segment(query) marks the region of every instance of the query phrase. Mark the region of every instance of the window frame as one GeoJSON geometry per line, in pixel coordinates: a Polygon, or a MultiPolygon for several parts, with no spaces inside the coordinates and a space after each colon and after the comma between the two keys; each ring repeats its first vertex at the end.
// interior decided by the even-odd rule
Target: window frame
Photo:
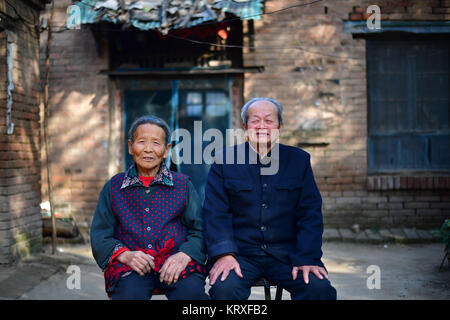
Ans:
{"type": "MultiPolygon", "coordinates": [[[[367,114],[367,167],[368,175],[397,175],[401,176],[415,174],[426,174],[435,176],[437,174],[446,174],[450,173],[450,167],[446,168],[431,168],[428,162],[420,168],[408,168],[404,166],[395,168],[380,168],[380,165],[374,164],[373,144],[370,138],[378,136],[371,132],[371,110],[372,106],[371,91],[371,77],[369,67],[370,59],[369,55],[370,45],[369,41],[387,41],[410,40],[414,41],[427,39],[426,40],[439,39],[450,43],[450,34],[416,34],[394,33],[385,33],[381,34],[377,34],[365,35],[366,43],[366,53],[367,71],[366,75],[367,79],[367,107],[368,105],[367,114]]],[[[408,134],[404,136],[415,137],[419,136],[421,132],[414,129],[408,134]]],[[[448,128],[443,132],[443,136],[449,135],[449,130],[448,128]]],[[[401,136],[401,133],[397,132],[387,136],[401,136]]],[[[414,110],[418,110],[416,106],[414,110]]],[[[377,135],[381,137],[385,135],[377,135]]],[[[368,183],[369,186],[373,183],[368,183]]]]}

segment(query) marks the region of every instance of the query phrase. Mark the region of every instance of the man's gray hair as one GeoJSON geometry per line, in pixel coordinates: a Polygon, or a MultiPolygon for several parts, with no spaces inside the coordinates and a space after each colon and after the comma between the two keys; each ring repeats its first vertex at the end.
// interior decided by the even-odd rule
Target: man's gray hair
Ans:
{"type": "Polygon", "coordinates": [[[248,110],[251,105],[256,102],[261,101],[268,101],[272,103],[276,106],[278,112],[278,116],[279,126],[281,126],[283,122],[282,121],[282,112],[283,108],[281,104],[277,101],[273,99],[269,98],[261,97],[255,97],[248,101],[242,108],[241,113],[241,117],[243,122],[247,127],[248,114],[248,110]]]}

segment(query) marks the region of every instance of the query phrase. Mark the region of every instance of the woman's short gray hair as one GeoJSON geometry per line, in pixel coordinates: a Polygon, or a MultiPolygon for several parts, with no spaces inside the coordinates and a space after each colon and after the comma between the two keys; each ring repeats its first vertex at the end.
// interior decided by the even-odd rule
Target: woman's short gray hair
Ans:
{"type": "Polygon", "coordinates": [[[241,117],[243,122],[247,127],[248,114],[248,110],[251,105],[256,102],[261,101],[268,101],[272,103],[276,106],[278,112],[278,116],[279,126],[283,125],[282,124],[282,110],[283,110],[282,106],[279,102],[275,100],[270,98],[260,97],[255,97],[248,101],[242,108],[241,113],[241,117]]]}
{"type": "Polygon", "coordinates": [[[134,141],[134,137],[137,129],[140,125],[147,124],[151,124],[156,125],[163,129],[165,133],[165,145],[169,144],[170,134],[170,129],[167,123],[162,119],[156,116],[150,115],[144,115],[134,121],[131,126],[128,133],[129,135],[129,139],[132,143],[134,141]]]}

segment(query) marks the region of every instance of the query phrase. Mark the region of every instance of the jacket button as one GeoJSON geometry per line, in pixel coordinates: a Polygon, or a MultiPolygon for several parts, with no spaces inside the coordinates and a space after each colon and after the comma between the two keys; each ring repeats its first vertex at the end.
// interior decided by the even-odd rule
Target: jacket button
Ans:
{"type": "Polygon", "coordinates": [[[147,194],[151,191],[148,189],[146,189],[145,192],[147,194]]]}
{"type": "Polygon", "coordinates": [[[261,186],[263,186],[263,188],[267,188],[267,184],[265,183],[261,186]]]}
{"type": "Polygon", "coordinates": [[[151,229],[151,227],[147,227],[147,231],[150,231],[151,229]]]}
{"type": "Polygon", "coordinates": [[[152,248],[152,245],[150,244],[149,243],[147,247],[150,249],[152,248]]]}
{"type": "Polygon", "coordinates": [[[266,249],[267,247],[266,243],[265,245],[264,243],[261,247],[262,249],[266,249]]]}
{"type": "Polygon", "coordinates": [[[148,213],[149,212],[149,208],[145,208],[145,211],[148,213]]]}
{"type": "Polygon", "coordinates": [[[262,203],[262,208],[264,208],[264,209],[268,207],[268,204],[266,203],[262,203]]]}
{"type": "Polygon", "coordinates": [[[260,230],[261,228],[261,231],[266,231],[267,230],[266,226],[261,226],[260,230]]]}

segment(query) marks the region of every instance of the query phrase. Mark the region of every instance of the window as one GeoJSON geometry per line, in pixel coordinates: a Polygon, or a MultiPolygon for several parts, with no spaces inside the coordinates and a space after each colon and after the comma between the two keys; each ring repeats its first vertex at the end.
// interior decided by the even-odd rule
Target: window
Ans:
{"type": "Polygon", "coordinates": [[[188,92],[186,96],[186,116],[189,117],[201,117],[202,115],[202,93],[200,92],[188,92]]]}
{"type": "Polygon", "coordinates": [[[368,167],[369,173],[375,173],[409,171],[450,171],[449,89],[450,42],[447,36],[429,36],[425,38],[420,37],[386,38],[367,38],[367,64],[369,115],[368,126],[368,167]]]}

